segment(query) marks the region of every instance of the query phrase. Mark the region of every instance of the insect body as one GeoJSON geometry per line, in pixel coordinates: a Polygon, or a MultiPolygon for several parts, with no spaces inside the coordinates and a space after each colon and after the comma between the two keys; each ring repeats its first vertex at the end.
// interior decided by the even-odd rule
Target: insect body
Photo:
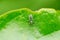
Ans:
{"type": "Polygon", "coordinates": [[[31,13],[29,16],[29,24],[33,24],[33,17],[31,13]]]}

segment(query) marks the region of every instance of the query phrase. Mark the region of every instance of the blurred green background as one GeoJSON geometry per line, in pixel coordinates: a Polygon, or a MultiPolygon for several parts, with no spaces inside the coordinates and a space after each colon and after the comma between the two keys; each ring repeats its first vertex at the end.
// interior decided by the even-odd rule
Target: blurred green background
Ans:
{"type": "Polygon", "coordinates": [[[57,10],[60,10],[60,0],[0,0],[0,14],[1,14],[8,11],[21,8],[28,8],[32,10],[37,10],[41,8],[53,8],[57,10]]]}

